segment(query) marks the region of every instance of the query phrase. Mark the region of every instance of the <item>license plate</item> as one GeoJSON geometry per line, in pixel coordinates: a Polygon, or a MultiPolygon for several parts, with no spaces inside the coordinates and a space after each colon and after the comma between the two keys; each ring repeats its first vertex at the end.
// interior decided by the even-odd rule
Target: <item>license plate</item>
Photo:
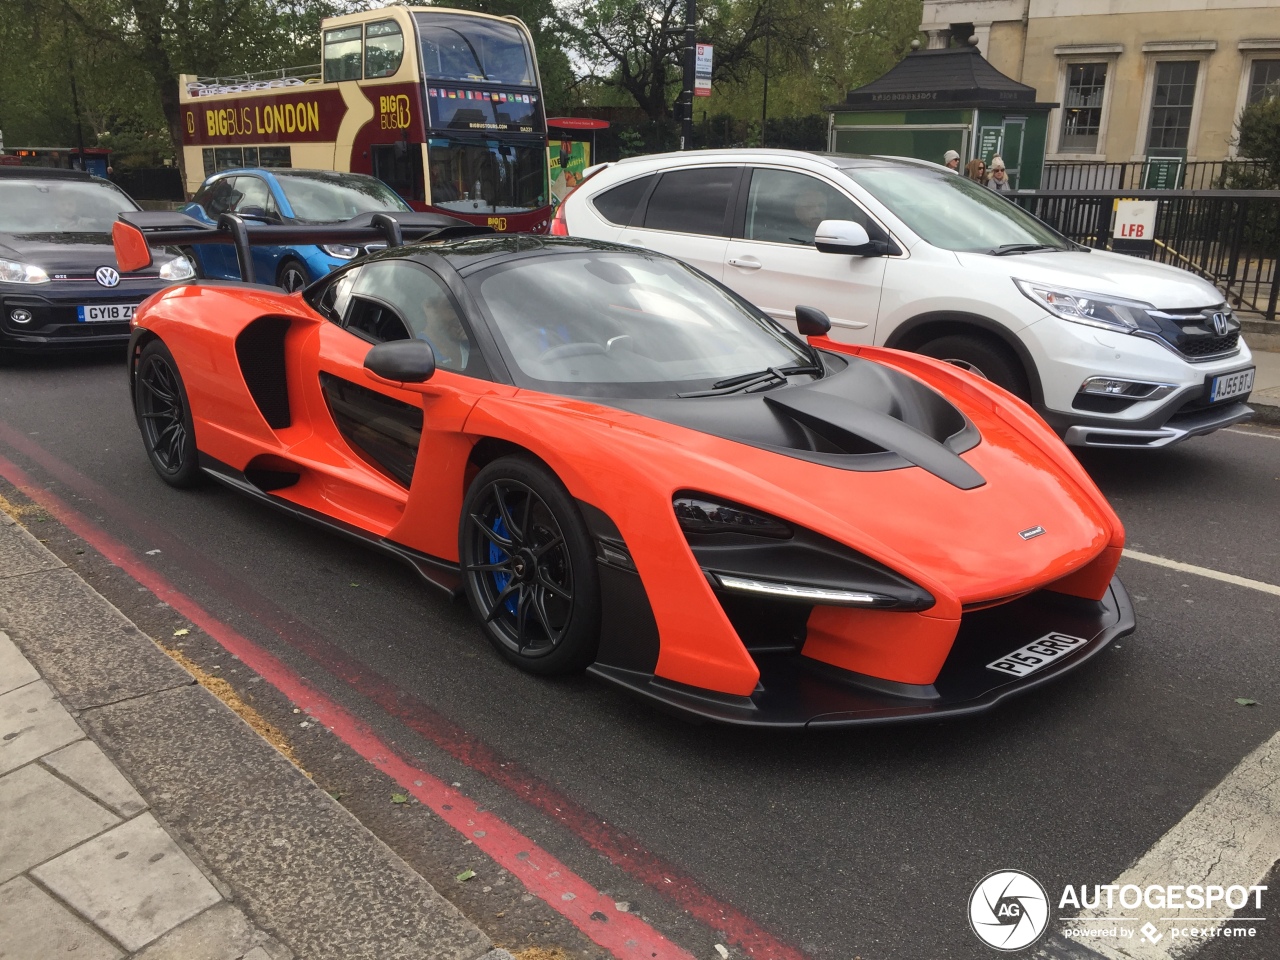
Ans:
{"type": "Polygon", "coordinates": [[[988,669],[1017,677],[1024,677],[1044,667],[1061,657],[1085,645],[1087,641],[1082,638],[1059,633],[1051,633],[1014,651],[987,665],[988,669]]]}
{"type": "Polygon", "coordinates": [[[1249,393],[1253,387],[1255,368],[1250,368],[1214,377],[1211,382],[1210,393],[1210,403],[1236,396],[1249,393]]]}
{"type": "Polygon", "coordinates": [[[100,305],[87,305],[78,307],[78,322],[117,322],[130,320],[137,308],[137,304],[102,304],[100,305]]]}

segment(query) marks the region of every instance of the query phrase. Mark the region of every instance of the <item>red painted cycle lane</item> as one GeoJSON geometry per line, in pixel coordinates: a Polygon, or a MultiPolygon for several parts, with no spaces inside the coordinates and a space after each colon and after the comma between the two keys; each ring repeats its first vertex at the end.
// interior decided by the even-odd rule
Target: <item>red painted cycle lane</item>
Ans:
{"type": "MultiPolygon", "coordinates": [[[[388,747],[367,724],[315,689],[281,661],[207,612],[126,547],[54,494],[39,485],[16,464],[0,456],[0,473],[110,560],[209,635],[431,809],[602,946],[621,958],[644,957],[661,959],[690,956],[636,916],[618,911],[611,900],[523,835],[388,747]]],[[[800,950],[782,942],[739,911],[702,890],[691,876],[647,852],[635,839],[601,821],[599,817],[470,736],[447,719],[319,637],[302,632],[268,601],[239,605],[286,641],[430,742],[568,829],[614,864],[751,956],[781,960],[805,960],[800,950]]],[[[119,498],[52,455],[29,438],[0,423],[0,440],[152,542],[156,531],[119,498]]],[[[244,592],[226,594],[244,601],[244,592]]]]}

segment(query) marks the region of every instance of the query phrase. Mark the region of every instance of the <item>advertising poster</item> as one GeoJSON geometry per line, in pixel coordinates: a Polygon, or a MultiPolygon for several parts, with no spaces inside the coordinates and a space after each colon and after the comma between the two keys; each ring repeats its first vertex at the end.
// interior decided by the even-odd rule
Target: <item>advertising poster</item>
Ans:
{"type": "Polygon", "coordinates": [[[553,209],[557,207],[567,195],[581,180],[584,170],[591,165],[590,154],[590,143],[585,141],[553,140],[549,147],[549,167],[551,202],[553,209]]]}

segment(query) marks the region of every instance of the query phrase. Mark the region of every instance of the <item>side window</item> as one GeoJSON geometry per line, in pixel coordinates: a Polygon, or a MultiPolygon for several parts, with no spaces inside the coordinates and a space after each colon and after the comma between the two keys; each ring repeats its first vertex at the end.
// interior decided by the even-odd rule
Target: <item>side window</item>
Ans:
{"type": "Polygon", "coordinates": [[[337,428],[352,448],[362,459],[406,488],[410,486],[416,463],[423,426],[423,410],[421,403],[408,404],[321,370],[319,377],[324,398],[337,428]]]}
{"type": "Polygon", "coordinates": [[[603,192],[591,200],[593,206],[608,222],[624,227],[629,225],[640,203],[656,176],[650,175],[632,180],[603,192]]]}
{"type": "Polygon", "coordinates": [[[215,220],[223,213],[232,211],[240,195],[235,189],[235,178],[228,177],[208,185],[194,201],[200,204],[209,218],[215,220]]]}
{"type": "Polygon", "coordinates": [[[254,176],[235,177],[235,191],[240,195],[234,206],[234,212],[244,215],[269,216],[278,216],[278,212],[269,188],[265,181],[254,176]]]}
{"type": "Polygon", "coordinates": [[[402,60],[404,45],[401,30],[395,21],[390,20],[366,24],[365,29],[364,62],[364,75],[366,79],[386,77],[393,75],[399,68],[402,60]]]}
{"type": "Polygon", "coordinates": [[[325,82],[361,79],[361,55],[362,27],[357,25],[333,30],[325,31],[323,49],[323,78],[325,82]]]}
{"type": "Polygon", "coordinates": [[[445,284],[431,271],[413,262],[404,260],[383,260],[364,265],[351,287],[346,326],[376,340],[418,338],[430,343],[435,353],[437,366],[443,369],[474,374],[468,367],[479,358],[445,284]],[[372,310],[374,304],[380,312],[372,310]]]}
{"type": "Polygon", "coordinates": [[[727,214],[734,196],[740,170],[734,167],[713,167],[671,171],[664,174],[654,190],[648,203],[644,221],[644,228],[713,236],[727,236],[727,214]]]}
{"type": "Polygon", "coordinates": [[[752,173],[747,205],[744,233],[745,239],[771,242],[812,245],[817,226],[825,219],[853,220],[868,229],[869,234],[875,235],[881,232],[854,202],[831,186],[811,176],[773,169],[755,169],[752,173]]]}

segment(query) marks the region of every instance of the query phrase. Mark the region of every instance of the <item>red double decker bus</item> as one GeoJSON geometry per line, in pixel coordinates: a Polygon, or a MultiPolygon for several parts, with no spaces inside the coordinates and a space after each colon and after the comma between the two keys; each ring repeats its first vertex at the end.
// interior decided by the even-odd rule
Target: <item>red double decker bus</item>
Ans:
{"type": "Polygon", "coordinates": [[[328,19],[322,22],[323,63],[314,67],[227,78],[182,77],[181,101],[187,192],[193,194],[205,177],[222,170],[243,167],[288,167],[369,173],[386,182],[417,210],[435,210],[503,231],[545,232],[550,219],[545,111],[532,36],[519,19],[441,8],[390,7],[328,19]]]}

